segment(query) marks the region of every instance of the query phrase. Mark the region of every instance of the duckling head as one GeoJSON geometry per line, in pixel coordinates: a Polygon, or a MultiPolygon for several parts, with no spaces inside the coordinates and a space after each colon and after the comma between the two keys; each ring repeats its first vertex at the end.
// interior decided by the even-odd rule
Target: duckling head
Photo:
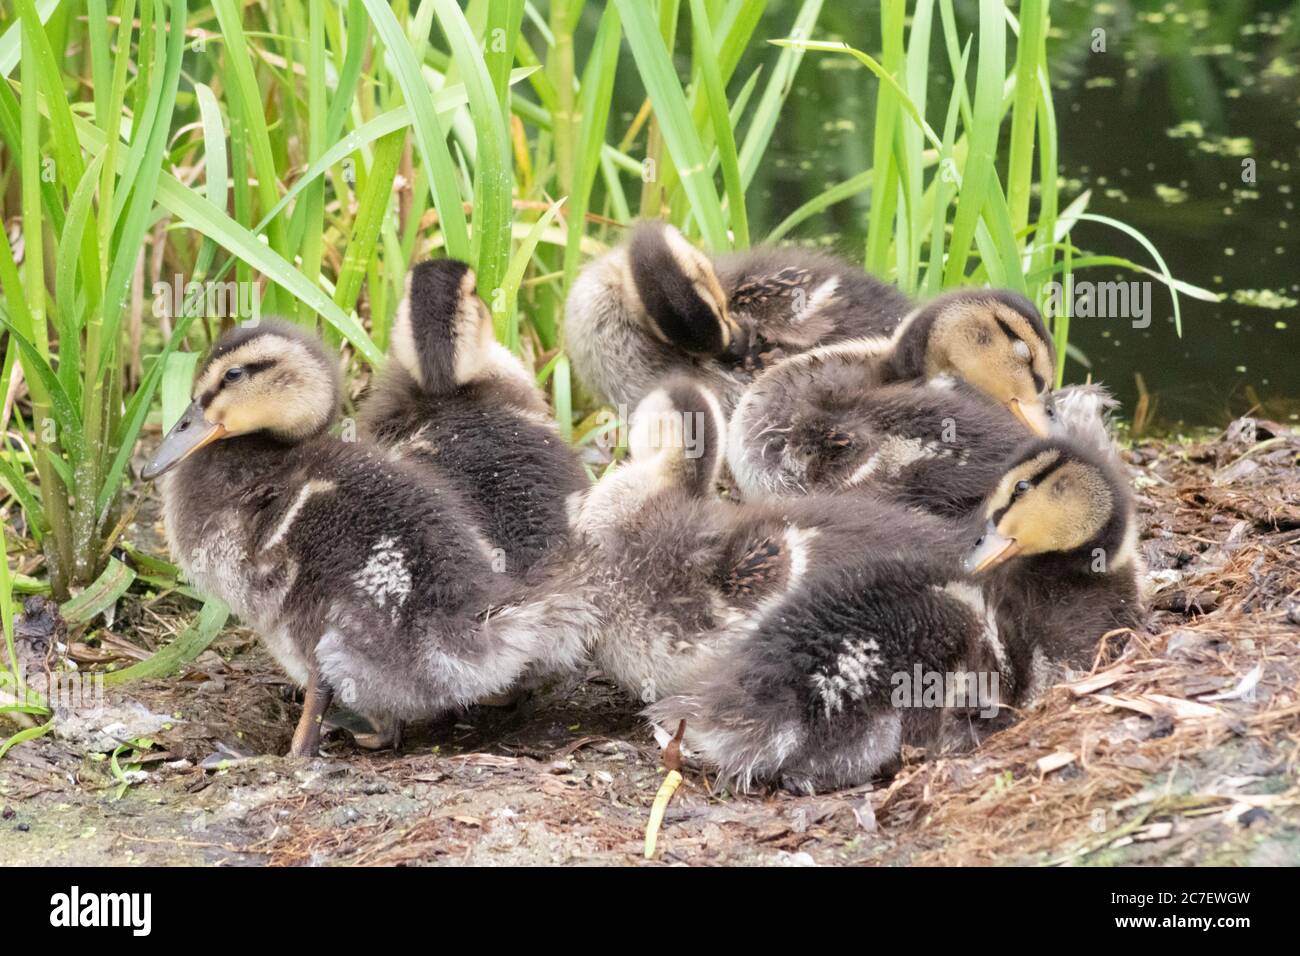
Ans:
{"type": "Polygon", "coordinates": [[[979,575],[1007,562],[1047,555],[1077,556],[1080,566],[1098,573],[1132,562],[1135,546],[1130,496],[1122,481],[1098,453],[1081,443],[1059,439],[1034,441],[1016,454],[984,506],[984,530],[965,559],[966,572],[979,575]]]}
{"type": "Polygon", "coordinates": [[[655,461],[663,478],[695,494],[708,495],[718,480],[725,446],[726,421],[717,398],[708,390],[686,376],[675,376],[641,401],[633,413],[628,439],[631,460],[635,463],[655,461]]]}
{"type": "Polygon", "coordinates": [[[399,306],[390,337],[389,357],[426,391],[434,394],[447,392],[478,377],[494,355],[496,344],[490,311],[478,294],[475,274],[468,264],[455,259],[440,259],[419,263],[408,273],[405,294],[399,306]]]}
{"type": "Polygon", "coordinates": [[[729,349],[740,332],[728,309],[726,297],[711,261],[671,225],[658,221],[649,221],[636,226],[628,245],[628,269],[635,295],[640,301],[642,320],[648,332],[660,341],[696,355],[717,355],[729,349]]]}
{"type": "Polygon", "coordinates": [[[287,443],[297,443],[322,433],[334,418],[340,399],[339,372],[316,337],[283,321],[264,320],[256,326],[238,327],[220,338],[196,374],[190,405],[164,438],[155,455],[141,473],[145,481],[157,478],[209,443],[226,438],[263,431],[287,443]]]}
{"type": "Polygon", "coordinates": [[[602,537],[636,518],[645,502],[667,491],[691,499],[712,498],[720,472],[725,446],[726,421],[716,396],[686,376],[673,376],[639,402],[631,417],[628,438],[628,460],[604,475],[584,493],[570,501],[571,517],[575,529],[602,537]]]}
{"type": "Polygon", "coordinates": [[[897,335],[894,361],[902,376],[931,378],[946,375],[966,381],[1006,405],[1029,430],[1042,438],[1053,432],[1053,411],[1048,392],[1054,376],[1054,344],[1038,311],[1028,298],[1006,290],[960,290],[936,298],[907,319],[897,335]]]}

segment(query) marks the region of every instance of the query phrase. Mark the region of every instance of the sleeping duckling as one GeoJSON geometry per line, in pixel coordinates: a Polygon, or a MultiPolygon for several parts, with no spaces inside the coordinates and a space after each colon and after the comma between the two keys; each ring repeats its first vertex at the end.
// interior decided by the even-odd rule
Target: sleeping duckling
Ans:
{"type": "MultiPolygon", "coordinates": [[[[719,498],[713,493],[721,464],[724,421],[717,399],[691,379],[678,377],[646,397],[636,409],[629,438],[630,460],[606,474],[575,506],[575,565],[581,565],[587,581],[584,594],[602,625],[592,643],[592,659],[608,676],[645,701],[684,690],[735,642],[742,640],[813,572],[856,560],[866,547],[881,555],[907,552],[918,539],[939,541],[947,529],[937,518],[863,499],[846,508],[841,500],[820,496],[743,506],[719,498]]],[[[958,558],[954,539],[950,558],[958,558]]]]}
{"type": "Polygon", "coordinates": [[[575,453],[559,435],[541,390],[519,360],[494,339],[491,315],[476,291],[474,274],[466,263],[447,259],[422,262],[411,271],[392,332],[388,363],[361,404],[360,419],[363,431],[402,460],[429,466],[460,484],[483,532],[504,560],[497,568],[513,574],[527,574],[547,552],[563,543],[568,534],[567,497],[589,485],[575,453]]]}
{"type": "Polygon", "coordinates": [[[797,354],[818,344],[856,337],[889,335],[912,306],[898,290],[833,257],[795,249],[761,249],[725,255],[713,261],[666,222],[648,221],[635,227],[628,242],[587,265],[571,289],[566,305],[566,344],[579,378],[595,395],[612,406],[633,406],[672,373],[687,373],[716,396],[727,415],[755,372],[786,354],[797,354]]]}
{"type": "Polygon", "coordinates": [[[378,448],[337,439],[326,433],[340,402],[337,368],[318,340],[286,323],[267,321],[230,331],[218,341],[198,371],[192,401],[141,475],[148,480],[170,472],[162,488],[167,534],[174,557],[200,593],[223,600],[259,636],[290,677],[307,688],[303,713],[293,738],[292,755],[310,755],[318,749],[321,719],[335,693],[355,711],[385,723],[426,716],[508,690],[532,662],[580,654],[581,645],[555,643],[566,616],[546,601],[518,604],[512,576],[493,573],[491,553],[456,485],[430,469],[389,461],[378,448]]]}
{"type": "Polygon", "coordinates": [[[1019,295],[995,290],[971,290],[944,295],[907,318],[892,340],[866,339],[824,346],[784,360],[763,373],[743,394],[730,425],[728,462],[741,493],[748,497],[780,496],[870,486],[947,515],[965,513],[982,499],[1005,457],[1032,432],[1046,435],[1055,411],[1046,390],[1054,369],[1052,342],[1035,308],[1019,295]]]}
{"type": "Polygon", "coordinates": [[[1021,703],[1042,689],[1052,666],[1089,659],[1103,633],[1140,621],[1131,497],[1107,460],[1069,440],[1034,443],[1013,456],[985,507],[988,528],[960,564],[919,537],[912,555],[883,559],[867,554],[861,563],[817,575],[767,614],[746,638],[732,642],[687,692],[652,704],[645,713],[660,728],[686,723],[685,746],[740,788],[771,780],[804,792],[858,785],[896,766],[901,744],[932,746],[940,740],[945,713],[955,706],[996,717],[1002,705],[1021,703]],[[920,704],[909,680],[939,674],[944,695],[920,704]]]}

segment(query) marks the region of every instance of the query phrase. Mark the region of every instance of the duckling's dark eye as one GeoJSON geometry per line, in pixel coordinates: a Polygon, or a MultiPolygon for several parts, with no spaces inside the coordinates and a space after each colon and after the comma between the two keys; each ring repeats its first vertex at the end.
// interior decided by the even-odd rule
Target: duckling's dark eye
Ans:
{"type": "Polygon", "coordinates": [[[1032,486],[1030,481],[1023,479],[1014,485],[1013,497],[1017,497],[1028,491],[1032,486]]]}
{"type": "Polygon", "coordinates": [[[244,368],[237,366],[233,366],[224,372],[223,381],[226,383],[232,383],[238,381],[244,377],[245,372],[244,368]]]}

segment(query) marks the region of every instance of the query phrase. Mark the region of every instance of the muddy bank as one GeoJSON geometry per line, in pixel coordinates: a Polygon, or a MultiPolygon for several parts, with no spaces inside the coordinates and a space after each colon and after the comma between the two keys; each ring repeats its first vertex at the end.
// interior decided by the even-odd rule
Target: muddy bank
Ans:
{"type": "MultiPolygon", "coordinates": [[[[1092,672],[1056,689],[971,755],[936,757],[913,751],[897,777],[855,790],[816,797],[711,793],[707,779],[692,771],[665,818],[659,863],[721,864],[1300,863],[1300,439],[1280,426],[1259,422],[1192,444],[1143,442],[1125,454],[1135,471],[1154,609],[1147,634],[1115,635],[1102,644],[1092,672]]],[[[261,755],[285,751],[299,710],[281,676],[247,631],[232,627],[179,678],[110,691],[110,701],[145,723],[125,730],[138,744],[120,753],[88,753],[88,733],[46,737],[15,747],[0,763],[0,864],[626,864],[639,862],[644,822],[661,774],[657,747],[635,716],[637,703],[594,676],[554,686],[511,708],[479,708],[413,729],[403,756],[359,752],[342,732],[328,737],[323,758],[307,761],[261,755]]],[[[194,609],[125,605],[113,633],[152,649],[194,609]]]]}

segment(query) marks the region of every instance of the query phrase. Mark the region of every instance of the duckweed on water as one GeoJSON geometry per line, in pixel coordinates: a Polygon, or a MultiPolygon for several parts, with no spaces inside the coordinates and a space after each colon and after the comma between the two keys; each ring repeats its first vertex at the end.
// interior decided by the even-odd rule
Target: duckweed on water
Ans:
{"type": "Polygon", "coordinates": [[[1171,205],[1185,202],[1188,198],[1188,194],[1186,190],[1176,187],[1163,184],[1155,184],[1154,190],[1158,198],[1165,203],[1171,205]]]}
{"type": "MultiPolygon", "coordinates": [[[[1299,300],[1270,289],[1240,289],[1233,292],[1231,297],[1234,302],[1245,305],[1276,310],[1293,308],[1300,304],[1299,300]]],[[[1278,327],[1285,328],[1284,322],[1278,327]]]]}

